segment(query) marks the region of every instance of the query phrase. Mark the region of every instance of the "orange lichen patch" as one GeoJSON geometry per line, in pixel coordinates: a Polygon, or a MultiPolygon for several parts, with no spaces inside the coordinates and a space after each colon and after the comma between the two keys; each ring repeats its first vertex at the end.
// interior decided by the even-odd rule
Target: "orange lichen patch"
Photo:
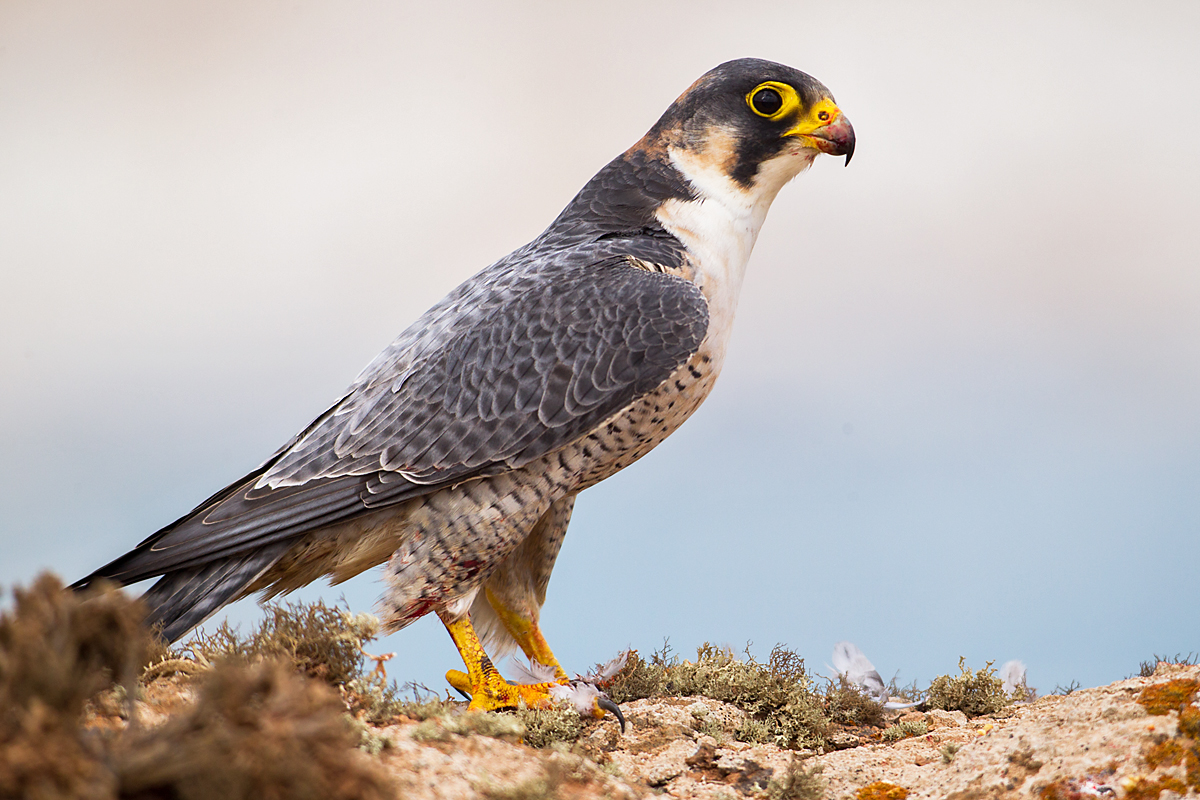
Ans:
{"type": "Polygon", "coordinates": [[[1144,754],[1144,759],[1148,767],[1153,770],[1163,766],[1175,766],[1181,763],[1185,752],[1183,745],[1176,739],[1169,739],[1155,744],[1149,747],[1144,754]]]}
{"type": "Polygon", "coordinates": [[[1163,791],[1171,791],[1184,796],[1187,792],[1187,786],[1178,778],[1170,777],[1164,777],[1153,781],[1143,777],[1138,777],[1124,782],[1125,796],[1126,800],[1157,800],[1163,791]]]}
{"type": "Polygon", "coordinates": [[[1183,735],[1200,741],[1200,709],[1193,706],[1189,706],[1180,711],[1179,724],[1179,732],[1183,735]]]}
{"type": "Polygon", "coordinates": [[[877,781],[859,789],[856,793],[856,800],[905,800],[909,794],[908,790],[900,786],[881,781],[877,781]]]}
{"type": "Polygon", "coordinates": [[[1186,754],[1186,779],[1188,784],[1195,790],[1200,792],[1200,742],[1193,741],[1189,750],[1186,754]]]}
{"type": "Polygon", "coordinates": [[[1138,703],[1145,707],[1148,713],[1152,715],[1164,715],[1171,711],[1181,711],[1190,703],[1192,699],[1200,689],[1200,681],[1193,679],[1176,679],[1164,683],[1148,686],[1142,690],[1137,699],[1138,703]]]}
{"type": "Polygon", "coordinates": [[[1073,800],[1073,798],[1080,797],[1078,791],[1071,786],[1069,779],[1060,779],[1049,784],[1041,788],[1038,792],[1038,797],[1044,800],[1073,800]]]}

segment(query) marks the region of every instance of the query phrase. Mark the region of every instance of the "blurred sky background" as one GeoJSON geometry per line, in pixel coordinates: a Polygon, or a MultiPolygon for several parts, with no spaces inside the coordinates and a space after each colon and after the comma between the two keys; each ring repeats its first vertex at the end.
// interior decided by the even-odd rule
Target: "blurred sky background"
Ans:
{"type": "MultiPolygon", "coordinates": [[[[327,406],[395,335],[462,279],[538,234],[596,170],[639,138],[683,89],[717,62],[750,55],[785,62],[828,84],[859,134],[852,166],[824,157],[776,200],[750,265],[726,369],[712,397],[686,426],[642,462],[582,495],[548,595],[543,628],[567,670],[582,670],[628,646],[689,652],[706,639],[763,655],[783,641],[821,672],[835,641],[854,640],[886,677],[909,681],[1021,657],[1036,688],[1125,678],[1151,657],[1200,650],[1200,3],[607,2],[588,8],[561,3],[233,2],[0,2],[0,16],[0,583],[6,590],[50,568],[69,582],[115,557],[259,463],[327,406]]],[[[443,671],[461,664],[433,615],[374,647],[399,652],[388,675],[441,688],[443,671]]],[[[301,591],[370,611],[382,589],[374,570],[343,586],[301,591]]],[[[230,612],[244,627],[259,614],[247,601],[230,612]]]]}

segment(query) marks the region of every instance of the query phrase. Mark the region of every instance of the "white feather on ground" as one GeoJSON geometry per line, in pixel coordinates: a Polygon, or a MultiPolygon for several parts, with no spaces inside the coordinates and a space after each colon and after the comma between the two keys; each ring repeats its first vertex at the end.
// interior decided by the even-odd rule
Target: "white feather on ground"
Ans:
{"type": "Polygon", "coordinates": [[[514,683],[525,685],[531,684],[550,683],[549,693],[555,700],[572,704],[582,717],[591,717],[597,708],[608,708],[616,715],[624,733],[626,721],[607,694],[598,688],[597,684],[615,677],[627,662],[631,651],[626,651],[585,675],[580,675],[564,684],[560,684],[555,674],[555,667],[531,660],[526,663],[511,659],[510,671],[515,677],[514,683]]]}
{"type": "Polygon", "coordinates": [[[1003,690],[1010,695],[1019,687],[1026,687],[1026,667],[1021,661],[1013,659],[1007,662],[1002,666],[999,672],[999,676],[1002,682],[1003,690]]]}
{"type": "Polygon", "coordinates": [[[861,650],[850,641],[843,641],[835,644],[832,656],[833,666],[837,673],[859,688],[867,695],[891,710],[910,708],[919,704],[918,702],[902,703],[891,701],[886,686],[877,670],[861,650]]]}

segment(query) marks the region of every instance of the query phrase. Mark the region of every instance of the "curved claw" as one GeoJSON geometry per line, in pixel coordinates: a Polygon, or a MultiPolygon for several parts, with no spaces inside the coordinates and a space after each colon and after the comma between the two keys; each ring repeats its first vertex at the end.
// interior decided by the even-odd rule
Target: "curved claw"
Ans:
{"type": "Polygon", "coordinates": [[[598,708],[612,713],[619,721],[621,732],[624,733],[626,728],[626,721],[618,705],[606,696],[601,696],[596,699],[596,704],[598,708]]]}

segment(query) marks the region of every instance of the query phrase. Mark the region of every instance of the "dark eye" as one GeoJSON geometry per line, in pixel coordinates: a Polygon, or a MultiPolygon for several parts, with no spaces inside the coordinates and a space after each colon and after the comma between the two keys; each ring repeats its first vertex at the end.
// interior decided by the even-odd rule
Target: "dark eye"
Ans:
{"type": "Polygon", "coordinates": [[[762,88],[753,94],[750,104],[753,111],[762,116],[769,117],[777,113],[783,107],[783,99],[779,92],[772,88],[762,88]]]}

